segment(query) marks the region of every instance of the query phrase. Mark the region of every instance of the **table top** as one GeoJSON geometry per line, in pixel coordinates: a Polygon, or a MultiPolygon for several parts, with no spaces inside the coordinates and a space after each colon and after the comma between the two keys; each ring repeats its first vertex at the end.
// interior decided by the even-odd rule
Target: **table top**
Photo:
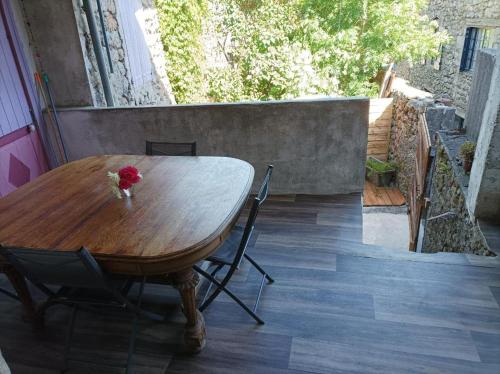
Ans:
{"type": "Polygon", "coordinates": [[[0,199],[0,245],[65,250],[74,250],[84,246],[109,270],[122,273],[156,274],[183,269],[210,255],[225,238],[238,218],[250,191],[254,175],[254,168],[245,161],[224,157],[183,157],[118,155],[114,156],[95,156],[66,164],[47,173],[0,199]],[[132,198],[117,199],[111,191],[107,171],[115,171],[126,165],[135,165],[144,177],[135,187],[132,198]]]}

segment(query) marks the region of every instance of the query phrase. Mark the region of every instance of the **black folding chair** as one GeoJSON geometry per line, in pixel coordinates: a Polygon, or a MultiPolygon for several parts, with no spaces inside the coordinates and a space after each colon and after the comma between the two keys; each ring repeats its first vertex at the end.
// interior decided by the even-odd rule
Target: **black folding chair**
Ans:
{"type": "Polygon", "coordinates": [[[264,181],[257,196],[254,200],[245,227],[237,226],[233,229],[229,237],[214,254],[206,259],[216,268],[209,273],[198,266],[194,266],[195,270],[210,281],[209,286],[201,303],[199,309],[201,311],[205,310],[215,299],[221,292],[225,293],[237,303],[260,324],[264,324],[264,322],[256,313],[266,278],[269,283],[275,282],[246,252],[248,244],[253,232],[255,221],[261,206],[267,198],[269,189],[269,184],[273,168],[273,166],[269,164],[264,181]],[[246,258],[262,275],[259,291],[252,310],[226,287],[234,273],[238,268],[243,258],[246,258]],[[216,277],[217,273],[226,266],[229,266],[227,273],[220,282],[216,277]],[[216,288],[212,294],[208,296],[214,284],[216,288]]]}
{"type": "MultiPolygon", "coordinates": [[[[65,367],[62,371],[68,370],[68,358],[77,313],[79,309],[93,311],[99,311],[98,307],[116,307],[128,310],[134,313],[134,318],[130,340],[126,369],[127,374],[130,369],[135,343],[139,316],[144,316],[157,321],[162,321],[163,317],[141,309],[141,304],[145,281],[145,276],[141,281],[136,305],[126,297],[134,282],[132,279],[114,279],[105,274],[90,253],[84,248],[74,251],[61,251],[53,250],[4,247],[0,247],[0,254],[18,271],[29,280],[48,297],[39,312],[42,316],[47,308],[56,304],[63,304],[72,308],[64,353],[65,367]],[[48,286],[58,286],[59,288],[55,291],[48,286]]],[[[73,361],[82,361],[73,359],[73,361]]]]}
{"type": "Polygon", "coordinates": [[[158,142],[146,141],[146,155],[175,156],[196,156],[196,142],[186,143],[159,142],[158,142]]]}

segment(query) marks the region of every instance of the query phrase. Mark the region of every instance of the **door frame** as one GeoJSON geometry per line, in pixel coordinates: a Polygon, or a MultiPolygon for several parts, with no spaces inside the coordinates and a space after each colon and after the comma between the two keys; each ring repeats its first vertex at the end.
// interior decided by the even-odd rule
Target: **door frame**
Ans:
{"type": "MultiPolygon", "coordinates": [[[[44,159],[39,162],[45,164],[44,167],[50,169],[51,163],[47,151],[48,140],[45,131],[45,125],[37,91],[31,78],[31,74],[16,25],[11,0],[0,0],[0,20],[3,24],[5,29],[7,38],[21,85],[24,96],[27,102],[32,124],[35,128],[42,144],[42,155],[39,155],[44,159]]],[[[32,132],[32,128],[28,125],[3,136],[0,140],[0,146],[6,145],[32,132]]]]}

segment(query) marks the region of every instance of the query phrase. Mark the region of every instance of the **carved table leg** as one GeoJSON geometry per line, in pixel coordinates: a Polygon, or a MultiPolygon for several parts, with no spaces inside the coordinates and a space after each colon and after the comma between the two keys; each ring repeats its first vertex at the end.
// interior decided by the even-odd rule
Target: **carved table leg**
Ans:
{"type": "Polygon", "coordinates": [[[186,270],[179,272],[173,274],[174,285],[178,290],[181,296],[183,305],[183,311],[186,317],[187,321],[184,336],[185,343],[189,352],[196,353],[201,351],[205,345],[206,336],[204,319],[202,315],[196,307],[195,292],[195,288],[199,280],[199,276],[191,268],[186,270]]]}
{"type": "Polygon", "coordinates": [[[2,269],[11,283],[24,307],[25,311],[25,319],[31,321],[35,321],[36,313],[36,308],[30,292],[26,283],[25,279],[17,270],[10,266],[6,266],[2,269]]]}

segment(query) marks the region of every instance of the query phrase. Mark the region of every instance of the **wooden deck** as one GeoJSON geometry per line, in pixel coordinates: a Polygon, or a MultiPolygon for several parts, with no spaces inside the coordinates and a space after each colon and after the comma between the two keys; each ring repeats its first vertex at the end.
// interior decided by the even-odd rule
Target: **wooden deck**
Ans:
{"type": "MultiPolygon", "coordinates": [[[[175,294],[165,287],[147,286],[146,306],[165,313],[167,321],[163,324],[141,320],[135,358],[134,373],[244,374],[369,373],[500,373],[500,268],[498,259],[452,254],[434,254],[397,253],[362,244],[362,208],[360,194],[328,197],[300,196],[267,201],[258,217],[256,234],[248,250],[258,262],[268,270],[277,281],[264,289],[258,311],[267,324],[259,326],[238,306],[226,297],[219,298],[204,313],[207,325],[208,341],[204,351],[194,356],[183,355],[181,346],[184,320],[175,294]]],[[[48,312],[45,332],[34,333],[29,325],[22,322],[20,304],[0,295],[0,347],[14,374],[34,373],[41,374],[57,373],[62,364],[62,350],[69,313],[65,307],[55,307],[48,312]]],[[[71,357],[89,360],[94,364],[71,362],[71,373],[123,373],[113,365],[125,363],[132,316],[119,312],[99,315],[82,312],[78,318],[71,357]]],[[[244,261],[230,288],[250,304],[259,286],[259,275],[244,261]]],[[[0,286],[8,287],[7,282],[0,275],[0,286]]]]}
{"type": "Polygon", "coordinates": [[[393,188],[377,187],[372,183],[366,179],[364,188],[363,199],[363,206],[400,206],[405,204],[406,202],[404,197],[398,188],[393,188]]]}

